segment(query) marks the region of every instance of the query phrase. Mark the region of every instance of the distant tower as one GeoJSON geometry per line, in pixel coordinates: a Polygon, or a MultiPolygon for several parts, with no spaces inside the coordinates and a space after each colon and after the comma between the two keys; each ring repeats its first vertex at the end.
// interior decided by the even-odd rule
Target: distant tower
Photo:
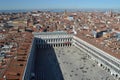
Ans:
{"type": "Polygon", "coordinates": [[[33,21],[30,19],[28,19],[27,22],[27,27],[33,26],[33,21]]]}
{"type": "Polygon", "coordinates": [[[75,26],[73,26],[73,31],[76,36],[77,32],[75,30],[75,26]]]}
{"type": "Polygon", "coordinates": [[[64,16],[67,16],[67,10],[64,11],[64,16]]]}
{"type": "Polygon", "coordinates": [[[30,23],[30,19],[28,19],[27,22],[27,27],[31,26],[29,25],[30,23]]]}
{"type": "Polygon", "coordinates": [[[108,11],[109,18],[110,17],[114,16],[113,15],[112,10],[108,11]]]}
{"type": "Polygon", "coordinates": [[[110,10],[110,17],[114,16],[113,15],[112,10],[110,10]]]}

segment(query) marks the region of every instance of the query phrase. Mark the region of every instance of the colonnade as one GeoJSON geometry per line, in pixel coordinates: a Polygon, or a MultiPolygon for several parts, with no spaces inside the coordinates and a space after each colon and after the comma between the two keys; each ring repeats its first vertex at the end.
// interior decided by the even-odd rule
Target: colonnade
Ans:
{"type": "Polygon", "coordinates": [[[38,44],[36,45],[38,49],[39,48],[46,48],[59,47],[69,47],[73,44],[72,43],[64,44],[65,43],[61,43],[59,44],[45,44],[41,45],[43,44],[38,44]]]}
{"type": "Polygon", "coordinates": [[[73,39],[73,45],[74,45],[79,48],[81,49],[81,47],[84,51],[85,52],[89,55],[90,55],[93,60],[95,60],[98,65],[107,72],[111,73],[111,75],[112,75],[118,80],[120,80],[120,61],[116,58],[103,51],[99,49],[84,41],[74,36],[73,39]]]}
{"type": "Polygon", "coordinates": [[[63,38],[61,39],[57,38],[59,39],[56,38],[54,39],[43,39],[45,40],[41,39],[36,39],[36,43],[35,43],[38,48],[44,48],[57,47],[66,47],[64,46],[69,47],[72,45],[72,38],[63,38]]]}
{"type": "Polygon", "coordinates": [[[35,38],[35,43],[38,48],[44,48],[57,47],[66,47],[64,46],[69,47],[72,45],[72,39],[73,35],[72,34],[68,34],[64,32],[49,32],[45,33],[41,32],[43,33],[36,33],[34,34],[35,38]]]}

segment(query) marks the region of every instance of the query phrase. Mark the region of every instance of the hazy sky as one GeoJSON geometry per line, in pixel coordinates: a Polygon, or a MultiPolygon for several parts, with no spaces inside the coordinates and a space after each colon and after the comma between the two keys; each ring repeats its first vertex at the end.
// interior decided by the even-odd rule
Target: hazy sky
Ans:
{"type": "Polygon", "coordinates": [[[108,8],[118,8],[116,9],[120,8],[120,0],[0,0],[0,10],[4,10],[8,9],[6,10],[17,9],[41,9],[45,8],[43,9],[49,8],[53,8],[51,9],[58,8],[105,8],[103,9],[108,8]]]}

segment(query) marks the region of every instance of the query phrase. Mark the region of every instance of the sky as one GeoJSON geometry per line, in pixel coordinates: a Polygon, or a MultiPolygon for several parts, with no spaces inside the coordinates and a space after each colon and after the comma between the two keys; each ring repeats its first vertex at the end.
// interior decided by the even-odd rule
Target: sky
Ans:
{"type": "Polygon", "coordinates": [[[0,10],[11,10],[26,9],[59,9],[57,8],[62,9],[74,9],[78,8],[76,9],[81,8],[93,8],[98,9],[96,8],[107,9],[119,9],[120,7],[120,0],[0,0],[0,10]]]}

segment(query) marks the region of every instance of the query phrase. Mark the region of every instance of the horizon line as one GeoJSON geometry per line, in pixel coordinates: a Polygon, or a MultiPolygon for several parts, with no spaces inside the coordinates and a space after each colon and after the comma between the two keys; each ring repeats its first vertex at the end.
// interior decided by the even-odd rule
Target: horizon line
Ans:
{"type": "Polygon", "coordinates": [[[68,9],[72,10],[70,9],[78,10],[83,9],[81,10],[85,9],[89,9],[96,10],[96,9],[101,10],[103,9],[106,10],[104,9],[109,10],[107,9],[111,10],[109,9],[113,10],[120,9],[120,8],[41,8],[37,9],[38,8],[34,9],[0,9],[1,10],[53,10],[58,9],[56,10],[61,9],[65,10],[68,9]]]}

